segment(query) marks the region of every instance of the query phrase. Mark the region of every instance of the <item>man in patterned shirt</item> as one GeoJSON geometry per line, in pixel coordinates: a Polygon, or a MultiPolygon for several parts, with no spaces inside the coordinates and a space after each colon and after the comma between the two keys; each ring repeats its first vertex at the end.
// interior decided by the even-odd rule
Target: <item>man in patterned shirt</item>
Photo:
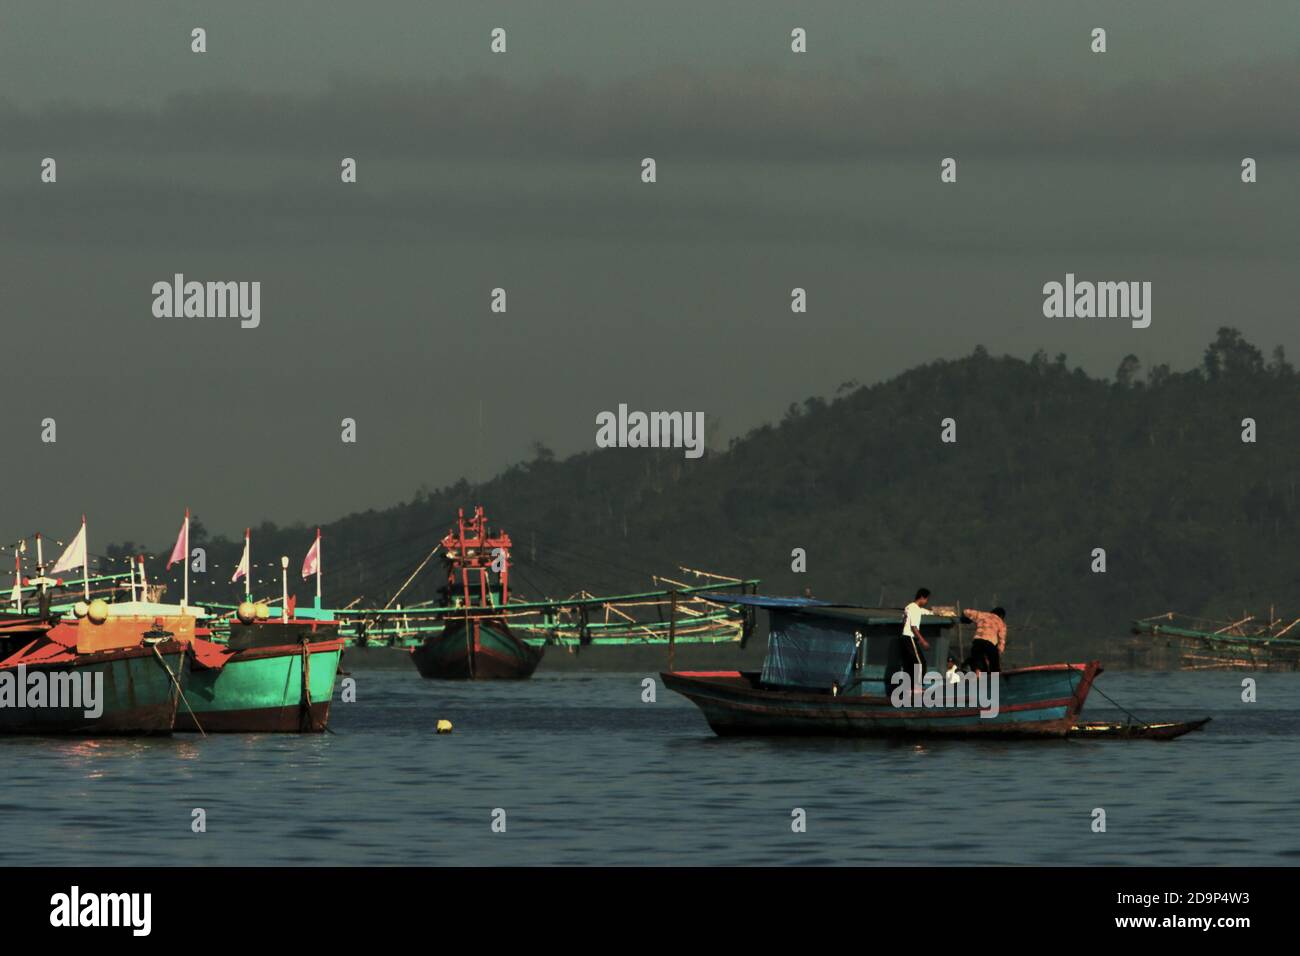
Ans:
{"type": "Polygon", "coordinates": [[[1004,651],[1006,640],[1005,610],[1001,607],[994,607],[991,612],[968,609],[964,610],[964,616],[976,624],[976,633],[971,645],[970,664],[975,671],[1000,672],[1000,654],[1004,651]]]}

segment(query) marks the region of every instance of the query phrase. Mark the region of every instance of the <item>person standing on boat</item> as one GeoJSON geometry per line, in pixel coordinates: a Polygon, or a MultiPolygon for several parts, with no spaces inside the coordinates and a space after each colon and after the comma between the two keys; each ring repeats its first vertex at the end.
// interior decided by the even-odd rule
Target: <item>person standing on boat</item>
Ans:
{"type": "Polygon", "coordinates": [[[929,644],[923,636],[920,627],[925,608],[929,601],[931,592],[926,588],[919,588],[913,602],[909,603],[904,611],[905,616],[902,638],[902,669],[908,673],[909,678],[914,676],[914,666],[919,664],[923,676],[927,666],[922,649],[929,650],[929,644]]]}
{"type": "Polygon", "coordinates": [[[991,612],[968,609],[963,614],[976,625],[976,632],[971,644],[970,665],[975,671],[1000,672],[1000,654],[1004,651],[1006,640],[1005,610],[1001,607],[994,607],[991,612]]]}

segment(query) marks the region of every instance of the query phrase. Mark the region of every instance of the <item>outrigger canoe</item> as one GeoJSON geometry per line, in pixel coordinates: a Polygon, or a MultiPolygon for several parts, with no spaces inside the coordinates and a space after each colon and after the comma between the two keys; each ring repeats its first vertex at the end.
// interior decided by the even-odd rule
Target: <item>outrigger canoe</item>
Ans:
{"type": "MultiPolygon", "coordinates": [[[[996,708],[965,700],[954,706],[929,706],[920,694],[895,704],[888,679],[902,664],[902,610],[858,607],[808,599],[720,594],[707,599],[730,604],[746,604],[766,610],[770,619],[768,652],[762,671],[668,672],[661,674],[665,686],[684,695],[699,707],[714,732],[721,735],[1040,737],[1064,738],[1074,729],[1095,677],[1103,671],[1099,662],[1050,664],[1001,672],[998,676],[996,708]]],[[[948,646],[942,634],[956,619],[927,615],[920,626],[930,645],[930,660],[943,660],[948,646]]]]}

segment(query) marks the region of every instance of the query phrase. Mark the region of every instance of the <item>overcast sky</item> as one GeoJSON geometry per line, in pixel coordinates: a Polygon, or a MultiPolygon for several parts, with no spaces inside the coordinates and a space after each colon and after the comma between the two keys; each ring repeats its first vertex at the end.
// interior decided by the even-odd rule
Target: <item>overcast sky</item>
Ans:
{"type": "Polygon", "coordinates": [[[849,379],[869,384],[922,362],[965,355],[976,345],[1027,357],[1039,347],[1107,376],[1125,354],[1190,367],[1220,324],[1234,324],[1266,352],[1278,343],[1300,358],[1300,3],[1279,2],[770,2],[276,2],[6,2],[0,16],[0,311],[4,324],[4,541],[39,530],[66,538],[84,510],[92,521],[92,551],[112,540],[166,541],[187,504],[214,530],[232,534],[260,520],[317,522],[407,499],[417,487],[486,477],[543,442],[562,454],[593,447],[596,412],[618,408],[701,410],[733,436],[849,379]],[[1043,319],[1041,286],[1070,273],[1089,279],[1152,281],[1152,325],[1043,319]],[[236,320],[154,318],[151,286],[179,271],[189,279],[261,281],[261,327],[243,331],[236,320]],[[809,314],[790,314],[793,286],[808,289],[809,314]],[[1259,183],[1240,183],[1243,156],[1259,160],[1259,183]],[[358,159],[359,183],[340,183],[342,157],[358,159]],[[958,183],[939,183],[939,161],[958,159],[958,183]],[[489,30],[507,29],[508,53],[489,53],[489,30]],[[44,156],[58,160],[58,184],[38,181],[44,156]],[[508,313],[489,312],[489,291],[507,288],[508,313]],[[208,53],[190,53],[192,27],[207,29],[208,53]],[[807,28],[809,53],[790,52],[793,27],[807,28]],[[640,160],[657,159],[658,183],[640,183],[640,160]],[[339,441],[342,417],[357,419],[357,444],[339,441]],[[1108,53],[1090,52],[1091,28],[1106,28],[1108,53]],[[43,417],[56,418],[57,443],[40,442],[43,417]]]}

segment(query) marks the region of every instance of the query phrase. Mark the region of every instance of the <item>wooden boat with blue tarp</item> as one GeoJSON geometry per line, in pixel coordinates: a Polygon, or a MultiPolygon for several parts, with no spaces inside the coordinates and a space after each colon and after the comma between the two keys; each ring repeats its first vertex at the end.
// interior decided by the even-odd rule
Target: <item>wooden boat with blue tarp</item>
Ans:
{"type": "MultiPolygon", "coordinates": [[[[936,707],[919,689],[900,700],[889,678],[903,667],[902,609],[858,607],[804,598],[779,598],[719,593],[708,600],[763,609],[769,614],[769,645],[762,671],[662,672],[664,684],[699,706],[711,728],[719,735],[1066,737],[1074,727],[1094,680],[1102,668],[1098,662],[1049,664],[1000,672],[986,687],[997,690],[992,702],[976,695],[936,707]]],[[[944,660],[947,644],[945,633],[957,620],[927,614],[921,622],[922,634],[930,641],[932,660],[944,660]]],[[[963,687],[972,688],[974,681],[964,680],[963,687]]]]}

